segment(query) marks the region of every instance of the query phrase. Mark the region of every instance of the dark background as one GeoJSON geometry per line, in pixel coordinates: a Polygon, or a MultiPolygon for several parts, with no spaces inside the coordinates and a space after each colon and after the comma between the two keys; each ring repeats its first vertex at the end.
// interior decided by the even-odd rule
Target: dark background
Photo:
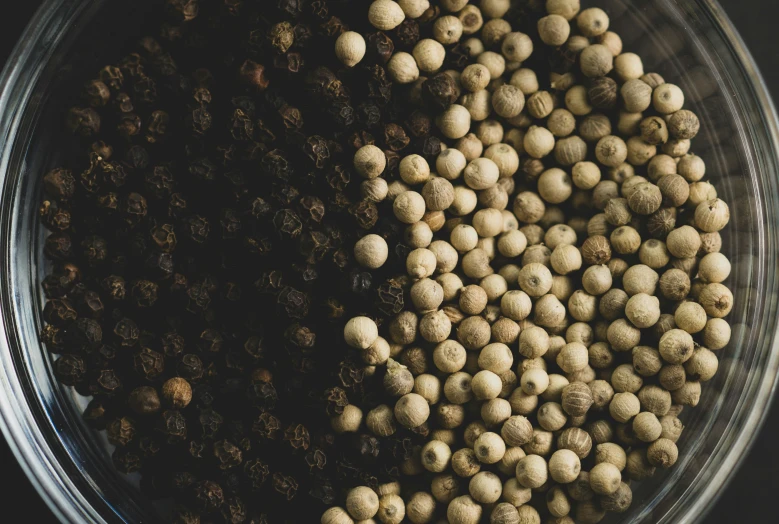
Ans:
{"type": "MultiPolygon", "coordinates": [[[[739,522],[760,523],[777,522],[775,497],[779,491],[779,454],[776,450],[776,433],[779,429],[779,404],[774,403],[765,426],[750,452],[706,520],[707,524],[739,522]]],[[[779,13],[779,7],[771,0],[719,0],[739,31],[754,56],[775,100],[779,100],[779,53],[776,49],[776,23],[774,15],[779,13]]],[[[0,485],[7,489],[0,490],[0,506],[6,516],[16,508],[24,507],[24,521],[39,524],[54,524],[55,520],[25,477],[2,437],[0,435],[0,485]]],[[[13,9],[5,9],[0,19],[0,63],[4,63],[16,41],[41,0],[26,0],[21,2],[13,2],[13,9]]]]}

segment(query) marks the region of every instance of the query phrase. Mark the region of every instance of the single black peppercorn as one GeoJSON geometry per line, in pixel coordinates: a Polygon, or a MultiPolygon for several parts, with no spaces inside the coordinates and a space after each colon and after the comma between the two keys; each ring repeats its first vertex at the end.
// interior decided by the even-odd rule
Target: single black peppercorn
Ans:
{"type": "Polygon", "coordinates": [[[456,102],[458,94],[457,87],[453,78],[448,73],[438,73],[424,82],[422,85],[422,97],[428,105],[438,111],[443,111],[447,109],[456,102]]]}

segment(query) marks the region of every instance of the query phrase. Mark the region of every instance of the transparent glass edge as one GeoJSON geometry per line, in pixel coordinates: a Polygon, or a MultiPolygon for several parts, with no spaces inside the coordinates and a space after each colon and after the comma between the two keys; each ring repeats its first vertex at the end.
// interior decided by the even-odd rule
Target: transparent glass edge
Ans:
{"type": "MultiPolygon", "coordinates": [[[[779,384],[779,336],[774,328],[774,338],[766,343],[770,346],[769,358],[763,371],[762,380],[742,396],[741,403],[749,401],[751,405],[745,417],[733,416],[740,423],[730,426],[729,435],[724,435],[717,447],[721,456],[713,456],[714,460],[722,460],[707,482],[699,484],[700,490],[688,490],[680,500],[685,507],[679,517],[674,510],[665,516],[663,522],[700,523],[712,511],[714,502],[730,483],[764,425],[779,384]],[[722,453],[722,448],[727,445],[728,449],[722,453]]],[[[730,50],[738,59],[741,69],[738,74],[749,80],[749,93],[736,92],[736,98],[741,108],[748,101],[757,106],[765,129],[769,134],[765,137],[771,147],[756,152],[757,168],[767,189],[763,195],[766,201],[773,201],[774,206],[766,205],[765,239],[775,247],[779,244],[779,218],[777,214],[777,194],[779,187],[775,178],[762,172],[761,168],[766,164],[777,165],[777,153],[779,149],[779,117],[773,100],[758,66],[740,35],[717,0],[698,0],[716,27],[724,36],[723,40],[729,44],[730,50]],[[749,101],[754,96],[755,102],[749,101]]],[[[774,325],[778,325],[776,296],[773,296],[763,313],[774,314],[774,325]]],[[[773,272],[766,272],[769,283],[766,289],[775,290],[777,277],[775,266],[773,272]]],[[[756,124],[748,121],[750,137],[754,138],[756,124]]]]}
{"type": "MultiPolygon", "coordinates": [[[[64,523],[98,522],[102,520],[75,488],[59,466],[57,458],[30,415],[22,409],[23,388],[17,375],[10,347],[6,338],[6,316],[10,317],[10,311],[1,311],[0,316],[0,361],[3,365],[0,374],[0,429],[17,461],[31,483],[57,519],[64,523]]],[[[64,34],[89,2],[74,0],[45,0],[33,16],[11,54],[0,76],[0,137],[3,141],[0,157],[0,193],[5,193],[6,174],[20,119],[19,108],[26,106],[40,69],[29,64],[45,63],[64,34]]],[[[6,231],[2,231],[2,241],[9,241],[6,231]]]]}

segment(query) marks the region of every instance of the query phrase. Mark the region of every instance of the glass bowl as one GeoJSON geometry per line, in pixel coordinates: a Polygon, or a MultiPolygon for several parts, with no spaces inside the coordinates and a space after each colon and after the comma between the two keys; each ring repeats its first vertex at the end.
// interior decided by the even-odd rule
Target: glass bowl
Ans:
{"type": "MultiPolygon", "coordinates": [[[[728,285],[734,292],[735,306],[729,320],[734,327],[731,344],[720,352],[720,371],[706,386],[699,405],[682,413],[686,427],[680,442],[680,458],[676,466],[635,487],[633,507],[625,514],[608,517],[613,522],[687,523],[701,520],[743,457],[761,425],[776,384],[779,356],[778,340],[779,180],[777,117],[755,64],[720,7],[711,0],[592,0],[583,3],[608,10],[614,28],[623,38],[626,50],[640,54],[648,71],[656,71],[685,90],[689,107],[701,116],[702,130],[693,150],[705,158],[712,183],[731,207],[731,224],[723,233],[723,250],[734,264],[728,285]]],[[[55,381],[50,357],[40,345],[42,295],[39,283],[46,270],[41,251],[45,234],[36,221],[43,173],[67,157],[69,139],[62,130],[63,111],[74,94],[67,88],[117,55],[125,42],[136,42],[148,2],[109,2],[102,0],[47,0],[35,15],[9,60],[0,80],[0,383],[0,426],[17,458],[47,504],[62,522],[158,522],[155,510],[139,493],[137,479],[116,473],[111,463],[109,446],[103,436],[89,429],[80,418],[85,399],[55,381]]]]}

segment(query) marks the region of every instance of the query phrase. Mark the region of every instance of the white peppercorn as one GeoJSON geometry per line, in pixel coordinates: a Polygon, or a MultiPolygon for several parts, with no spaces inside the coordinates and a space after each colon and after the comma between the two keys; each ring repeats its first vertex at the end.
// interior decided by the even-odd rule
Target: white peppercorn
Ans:
{"type": "Polygon", "coordinates": [[[430,73],[437,71],[442,67],[446,52],[442,44],[436,40],[427,38],[428,39],[421,39],[415,46],[412,52],[414,58],[420,71],[430,73]]]}
{"type": "Polygon", "coordinates": [[[436,508],[436,502],[431,494],[424,492],[416,492],[410,497],[406,503],[405,514],[409,521],[415,524],[423,524],[431,522],[436,508]]]}
{"type": "Polygon", "coordinates": [[[567,41],[571,31],[570,25],[567,19],[557,14],[551,14],[540,19],[537,25],[539,36],[546,45],[555,46],[561,46],[567,41]]]}
{"type": "Polygon", "coordinates": [[[524,138],[524,148],[527,154],[535,158],[543,158],[553,151],[555,143],[554,135],[546,128],[538,126],[531,126],[528,130],[524,138]]]}
{"type": "Polygon", "coordinates": [[[668,235],[666,242],[668,250],[674,257],[681,258],[687,258],[694,257],[700,248],[701,244],[700,236],[697,230],[690,226],[685,225],[671,231],[668,235]]]}
{"type": "Polygon", "coordinates": [[[710,349],[715,350],[723,349],[729,343],[731,336],[731,331],[730,324],[726,321],[720,318],[710,318],[707,322],[702,334],[703,340],[703,344],[710,349]]]}
{"type": "Polygon", "coordinates": [[[591,113],[593,109],[589,101],[586,87],[582,85],[575,85],[566,91],[565,98],[565,103],[567,110],[574,115],[579,116],[585,116],[591,113]]]}
{"type": "Polygon", "coordinates": [[[671,440],[663,438],[659,438],[650,445],[647,450],[647,459],[650,464],[657,467],[668,468],[672,466],[678,459],[678,450],[676,444],[671,440]]]}
{"type": "Polygon", "coordinates": [[[394,414],[397,421],[403,426],[407,428],[416,428],[425,422],[429,417],[430,413],[430,409],[428,404],[424,397],[415,393],[408,393],[400,398],[395,405],[394,410],[394,414]]]}
{"type": "Polygon", "coordinates": [[[672,114],[682,109],[684,102],[684,94],[680,88],[673,84],[665,83],[656,87],[653,94],[653,103],[655,110],[663,114],[672,114]]]}
{"type": "Polygon", "coordinates": [[[475,439],[474,446],[474,451],[481,462],[487,464],[494,464],[500,461],[505,453],[506,449],[504,441],[498,434],[491,432],[484,432],[475,439]]]}
{"type": "Polygon", "coordinates": [[[428,471],[439,473],[443,472],[449,465],[452,456],[452,452],[448,445],[440,441],[433,440],[424,445],[421,452],[421,459],[423,467],[428,471]]]}
{"type": "MultiPolygon", "coordinates": [[[[456,104],[452,104],[449,108],[439,115],[436,121],[437,125],[445,137],[452,139],[458,139],[464,137],[470,129],[471,121],[471,114],[467,108],[462,105],[456,104]]],[[[401,53],[396,53],[393,58],[399,54],[401,53]]]]}
{"type": "MultiPolygon", "coordinates": [[[[681,157],[678,164],[677,169],[678,173],[687,181],[691,183],[700,181],[706,175],[706,164],[702,158],[693,154],[688,154],[681,157]]],[[[715,196],[711,198],[716,198],[716,194],[715,196]]]]}
{"type": "Polygon", "coordinates": [[[405,506],[403,500],[400,496],[393,494],[383,495],[379,500],[379,509],[376,517],[384,524],[400,524],[403,520],[405,516],[405,506]]]}
{"type": "Polygon", "coordinates": [[[493,428],[500,425],[511,416],[511,408],[510,404],[507,400],[500,398],[489,400],[482,404],[480,412],[482,420],[483,420],[488,428],[493,428]]]}
{"type": "Polygon", "coordinates": [[[482,514],[482,506],[477,503],[468,495],[463,495],[452,500],[447,507],[447,521],[452,524],[479,524],[482,514]]]}
{"type": "MultiPolygon", "coordinates": [[[[410,84],[416,81],[420,78],[420,74],[418,66],[415,59],[411,54],[404,52],[396,52],[390,59],[387,65],[387,70],[393,81],[399,84],[410,84]]],[[[385,0],[389,2],[391,0],[385,0]]]]}
{"type": "Polygon", "coordinates": [[[353,433],[358,431],[361,425],[363,416],[362,410],[358,407],[352,404],[347,404],[340,415],[335,416],[331,418],[331,428],[337,433],[353,433]]]}
{"type": "Polygon", "coordinates": [[[566,449],[559,449],[553,453],[549,460],[548,468],[550,477],[556,482],[560,484],[567,484],[573,482],[578,476],[581,470],[580,458],[573,451],[566,449]]]}
{"type": "Polygon", "coordinates": [[[539,488],[547,482],[548,474],[547,462],[542,456],[530,454],[518,461],[516,468],[516,477],[519,483],[524,487],[534,489],[539,488]]]}
{"type": "Polygon", "coordinates": [[[444,474],[434,477],[431,483],[431,493],[436,500],[441,503],[448,503],[456,497],[459,490],[459,482],[456,477],[450,474],[444,474]]]}
{"type": "Polygon", "coordinates": [[[379,497],[372,489],[366,486],[360,486],[352,489],[347,495],[346,500],[346,509],[353,518],[360,520],[364,520],[373,518],[379,510],[379,497]]]}
{"type": "Polygon", "coordinates": [[[463,25],[457,17],[450,15],[446,15],[436,19],[433,25],[432,34],[435,39],[442,44],[447,45],[454,44],[461,39],[463,32],[463,25]]]}
{"type": "Polygon", "coordinates": [[[330,508],[324,512],[320,520],[321,524],[354,524],[353,520],[345,509],[336,506],[330,508]]]}
{"type": "Polygon", "coordinates": [[[579,60],[582,73],[586,76],[592,78],[605,76],[614,68],[614,58],[610,50],[606,46],[599,44],[593,44],[584,49],[581,53],[579,60]]]}
{"type": "Polygon", "coordinates": [[[695,208],[695,225],[704,232],[709,233],[720,231],[726,226],[730,218],[730,213],[728,205],[720,199],[716,198],[700,204],[695,208]]]}
{"type": "Polygon", "coordinates": [[[354,252],[355,258],[360,265],[372,269],[376,269],[384,265],[388,257],[388,247],[386,241],[381,236],[373,234],[369,234],[359,240],[355,243],[354,252]]]}

